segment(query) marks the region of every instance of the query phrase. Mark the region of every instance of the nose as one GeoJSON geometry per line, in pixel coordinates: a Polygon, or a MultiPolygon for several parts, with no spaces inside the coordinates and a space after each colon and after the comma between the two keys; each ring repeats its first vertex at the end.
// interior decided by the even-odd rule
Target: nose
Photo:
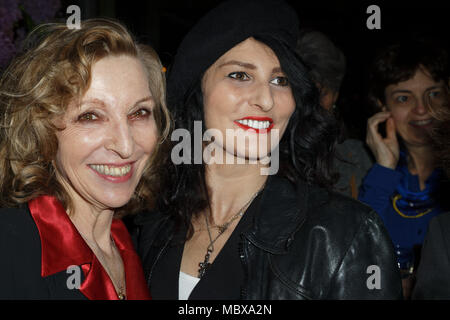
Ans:
{"type": "Polygon", "coordinates": [[[268,83],[259,83],[259,85],[256,85],[253,92],[253,102],[252,104],[256,106],[265,112],[269,111],[273,108],[274,104],[275,103],[273,94],[272,89],[268,83]]]}
{"type": "Polygon", "coordinates": [[[423,115],[427,113],[428,111],[428,109],[426,105],[426,101],[423,100],[425,99],[417,99],[417,103],[414,109],[413,108],[414,113],[418,114],[419,115],[423,115]]]}
{"type": "Polygon", "coordinates": [[[131,157],[134,151],[134,139],[131,128],[127,122],[123,120],[123,122],[112,124],[108,127],[107,138],[105,145],[106,149],[115,153],[123,159],[126,159],[131,157]]]}

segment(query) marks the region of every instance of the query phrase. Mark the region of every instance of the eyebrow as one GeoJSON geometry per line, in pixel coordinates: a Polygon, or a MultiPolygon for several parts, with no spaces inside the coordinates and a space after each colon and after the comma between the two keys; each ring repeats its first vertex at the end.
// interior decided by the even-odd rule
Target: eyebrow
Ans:
{"type": "MultiPolygon", "coordinates": [[[[95,98],[93,99],[92,99],[81,101],[80,106],[80,107],[85,104],[96,104],[102,106],[100,107],[104,107],[107,105],[102,100],[95,98]]],[[[153,100],[153,98],[152,96],[149,96],[142,98],[135,102],[133,105],[134,106],[138,105],[140,103],[153,100]]]]}
{"type": "MultiPolygon", "coordinates": [[[[397,90],[395,90],[391,92],[391,95],[398,93],[410,93],[413,91],[409,90],[405,90],[399,89],[397,90]]],[[[433,90],[435,89],[439,89],[443,87],[442,85],[433,85],[433,86],[426,88],[425,91],[433,90]]]]}
{"type": "MultiPolygon", "coordinates": [[[[223,64],[219,65],[219,68],[230,65],[235,65],[243,67],[249,69],[254,70],[258,68],[254,65],[253,64],[235,60],[231,60],[231,61],[224,62],[223,64]]],[[[272,69],[272,73],[275,73],[282,72],[281,67],[276,67],[272,69]]]]}

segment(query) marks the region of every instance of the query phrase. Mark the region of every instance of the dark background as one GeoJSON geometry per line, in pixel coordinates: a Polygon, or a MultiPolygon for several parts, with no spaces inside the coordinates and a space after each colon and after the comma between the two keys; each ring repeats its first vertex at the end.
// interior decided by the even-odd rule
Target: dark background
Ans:
{"type": "MultiPolygon", "coordinates": [[[[344,53],[347,59],[347,70],[337,105],[339,114],[346,123],[351,137],[365,139],[366,120],[373,111],[367,107],[366,98],[368,65],[379,48],[397,40],[412,36],[420,36],[432,39],[449,48],[449,1],[357,1],[352,2],[340,0],[334,1],[323,1],[317,0],[309,1],[287,0],[299,14],[300,28],[311,28],[324,32],[344,53]],[[377,4],[381,10],[381,30],[369,30],[366,26],[367,18],[371,15],[366,13],[367,6],[377,4]]],[[[63,9],[74,3],[81,8],[82,19],[97,17],[112,17],[124,22],[140,41],[151,45],[157,50],[164,65],[168,66],[171,62],[177,47],[183,37],[190,28],[202,15],[222,1],[218,0],[148,0],[144,1],[122,0],[62,0],[63,9]]],[[[245,23],[245,21],[236,21],[236,23],[245,23]]]]}

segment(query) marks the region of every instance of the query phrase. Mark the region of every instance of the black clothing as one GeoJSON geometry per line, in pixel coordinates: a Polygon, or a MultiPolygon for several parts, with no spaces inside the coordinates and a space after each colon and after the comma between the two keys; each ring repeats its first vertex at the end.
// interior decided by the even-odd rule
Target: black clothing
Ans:
{"type": "MultiPolygon", "coordinates": [[[[239,246],[241,239],[240,237],[241,233],[251,226],[251,218],[255,210],[255,204],[259,200],[258,196],[251,204],[220,252],[207,271],[194,288],[189,296],[189,300],[235,300],[240,298],[240,292],[244,279],[244,271],[242,267],[239,255],[239,246]]],[[[158,263],[155,267],[149,285],[153,299],[177,300],[179,296],[179,292],[178,279],[184,246],[184,242],[176,241],[173,238],[170,244],[160,257],[158,263]]],[[[186,235],[186,229],[177,234],[183,239],[186,235]]]]}
{"type": "Polygon", "coordinates": [[[178,49],[172,66],[168,71],[167,91],[171,104],[180,101],[184,101],[186,94],[210,66],[225,53],[236,45],[250,37],[265,34],[269,34],[274,38],[295,50],[298,36],[298,18],[295,10],[283,1],[279,0],[233,0],[223,2],[202,17],[183,39],[178,49]]]}
{"type": "MultiPolygon", "coordinates": [[[[0,299],[65,299],[86,300],[87,298],[77,289],[69,289],[66,283],[71,274],[66,272],[65,270],[46,277],[41,277],[41,243],[39,233],[35,223],[28,209],[24,207],[23,209],[1,209],[0,214],[0,299]]],[[[81,282],[85,281],[83,272],[80,272],[81,282]]]]}
{"type": "MultiPolygon", "coordinates": [[[[20,208],[15,209],[7,208],[0,210],[0,299],[68,299],[115,300],[119,298],[112,281],[98,259],[82,237],[68,216],[65,209],[59,200],[54,197],[42,195],[31,200],[20,208]]],[[[113,219],[111,223],[111,236],[123,261],[126,283],[126,298],[134,300],[150,298],[143,274],[141,262],[136,253],[128,231],[120,219],[113,219]]]]}
{"type": "Polygon", "coordinates": [[[416,276],[416,282],[412,296],[412,299],[450,299],[450,213],[444,213],[433,218],[430,222],[426,236],[422,247],[421,258],[416,276]]]}
{"type": "MultiPolygon", "coordinates": [[[[255,213],[251,220],[251,227],[241,233],[240,250],[240,258],[244,272],[244,280],[240,299],[400,299],[402,295],[401,282],[392,243],[378,215],[368,207],[355,200],[330,192],[320,188],[299,183],[297,189],[286,179],[270,175],[258,201],[253,202],[255,213]],[[373,273],[371,267],[375,265],[379,268],[379,289],[370,285],[373,273]]],[[[157,269],[171,242],[180,239],[180,234],[175,234],[175,222],[171,217],[156,213],[146,213],[137,217],[136,221],[137,227],[133,236],[139,254],[143,262],[144,270],[151,294],[155,298],[151,285],[157,269]]],[[[179,265],[175,264],[169,277],[160,280],[169,282],[178,281],[179,265]]]]}

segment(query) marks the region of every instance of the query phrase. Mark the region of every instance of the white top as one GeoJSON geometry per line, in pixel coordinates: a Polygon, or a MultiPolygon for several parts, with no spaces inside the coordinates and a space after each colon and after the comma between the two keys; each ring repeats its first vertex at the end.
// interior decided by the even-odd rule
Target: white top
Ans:
{"type": "Polygon", "coordinates": [[[194,277],[185,273],[180,271],[179,280],[179,300],[187,300],[189,297],[192,291],[197,284],[199,282],[200,278],[194,277]]]}

